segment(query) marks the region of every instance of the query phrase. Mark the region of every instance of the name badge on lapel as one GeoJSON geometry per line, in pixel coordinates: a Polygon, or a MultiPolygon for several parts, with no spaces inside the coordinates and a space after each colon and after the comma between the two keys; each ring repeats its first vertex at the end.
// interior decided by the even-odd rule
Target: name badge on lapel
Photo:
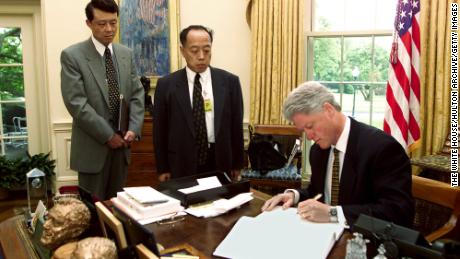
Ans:
{"type": "Polygon", "coordinates": [[[210,99],[205,99],[204,102],[204,108],[205,112],[209,112],[212,111],[212,104],[210,99]]]}

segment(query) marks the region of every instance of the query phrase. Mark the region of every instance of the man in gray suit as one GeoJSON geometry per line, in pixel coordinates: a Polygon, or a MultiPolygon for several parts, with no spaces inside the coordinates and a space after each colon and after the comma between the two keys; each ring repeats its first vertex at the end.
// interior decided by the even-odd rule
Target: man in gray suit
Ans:
{"type": "Polygon", "coordinates": [[[87,25],[92,31],[92,38],[66,48],[61,54],[61,88],[64,102],[73,119],[70,165],[71,169],[78,171],[79,185],[88,190],[101,199],[107,199],[114,196],[125,184],[130,156],[130,143],[140,136],[144,115],[144,92],[137,75],[133,60],[133,55],[131,50],[121,45],[112,42],[117,32],[118,15],[119,9],[114,0],[92,0],[86,7],[87,25]],[[128,120],[119,120],[121,114],[125,109],[120,108],[121,104],[129,109],[128,120]],[[125,132],[119,131],[121,123],[130,121],[125,132]],[[125,105],[120,99],[126,100],[125,105]]]}

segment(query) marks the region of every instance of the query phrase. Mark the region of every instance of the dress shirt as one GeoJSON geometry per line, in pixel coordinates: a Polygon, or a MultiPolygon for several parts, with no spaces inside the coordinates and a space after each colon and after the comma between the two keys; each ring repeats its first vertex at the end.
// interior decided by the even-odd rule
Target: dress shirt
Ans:
{"type": "MultiPolygon", "coordinates": [[[[104,57],[105,50],[106,46],[105,46],[101,43],[92,35],[91,38],[94,45],[97,51],[101,56],[102,57],[104,57]]],[[[112,57],[114,56],[113,47],[112,43],[110,43],[107,47],[109,48],[111,53],[112,57]]]]}
{"type": "MultiPolygon", "coordinates": [[[[332,171],[334,154],[334,148],[339,151],[339,162],[340,166],[339,177],[340,180],[344,159],[345,155],[350,131],[350,118],[346,117],[344,128],[342,131],[336,144],[331,146],[330,151],[327,168],[325,184],[324,189],[324,203],[330,204],[331,200],[332,171]]],[[[340,223],[346,224],[346,220],[341,206],[336,206],[337,210],[339,224],[340,223]]],[[[296,205],[299,201],[299,192],[294,189],[288,189],[284,192],[294,192],[294,202],[296,205]]]]}
{"type": "MultiPolygon", "coordinates": [[[[202,93],[204,102],[209,101],[212,107],[211,111],[205,111],[206,128],[207,128],[208,143],[215,143],[214,126],[214,104],[212,83],[211,74],[209,66],[204,72],[200,73],[200,81],[202,88],[202,93]]],[[[186,66],[187,79],[188,83],[190,99],[191,105],[193,105],[193,97],[194,81],[196,73],[186,66]]]]}

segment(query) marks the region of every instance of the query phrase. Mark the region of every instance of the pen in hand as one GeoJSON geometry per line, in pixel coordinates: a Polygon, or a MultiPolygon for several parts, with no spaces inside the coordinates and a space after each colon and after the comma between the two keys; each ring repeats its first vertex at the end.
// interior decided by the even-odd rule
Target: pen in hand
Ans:
{"type": "MultiPolygon", "coordinates": [[[[323,196],[321,195],[323,194],[320,193],[316,194],[312,199],[316,201],[317,201],[323,196]]],[[[299,211],[300,208],[298,207],[297,215],[298,214],[300,214],[299,211]]]]}
{"type": "Polygon", "coordinates": [[[317,201],[323,196],[321,195],[323,194],[319,193],[312,198],[317,201]]]}

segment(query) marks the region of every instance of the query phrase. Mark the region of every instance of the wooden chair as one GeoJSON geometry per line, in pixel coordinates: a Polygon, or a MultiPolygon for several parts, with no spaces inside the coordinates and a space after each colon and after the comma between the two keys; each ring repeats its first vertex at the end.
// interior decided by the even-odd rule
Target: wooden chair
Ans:
{"type": "Polygon", "coordinates": [[[413,175],[412,178],[412,193],[416,202],[415,203],[415,212],[414,227],[422,233],[429,242],[431,242],[440,238],[450,238],[460,240],[460,225],[459,221],[460,211],[460,188],[455,188],[446,183],[434,180],[413,175]]]}
{"type": "MultiPolygon", "coordinates": [[[[302,139],[302,134],[295,126],[287,125],[265,125],[257,124],[253,126],[254,133],[272,135],[275,141],[281,144],[280,152],[284,154],[288,157],[297,139],[302,139]]],[[[301,181],[294,181],[278,180],[263,178],[250,178],[251,187],[261,190],[266,191],[273,194],[282,191],[287,188],[301,188],[301,181]]]]}
{"type": "Polygon", "coordinates": [[[152,251],[142,244],[138,244],[137,246],[136,244],[136,252],[138,256],[139,259],[158,259],[158,258],[152,251]]]}

